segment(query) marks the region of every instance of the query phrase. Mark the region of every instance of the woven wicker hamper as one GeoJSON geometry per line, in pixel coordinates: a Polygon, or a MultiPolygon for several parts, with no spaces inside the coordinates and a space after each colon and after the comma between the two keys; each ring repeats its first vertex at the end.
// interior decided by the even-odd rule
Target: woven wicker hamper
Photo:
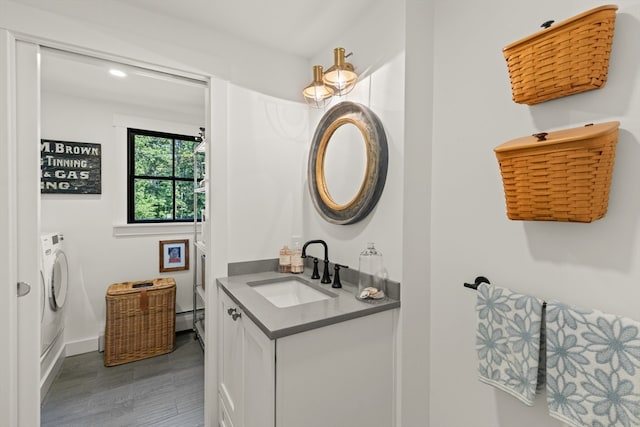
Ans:
{"type": "Polygon", "coordinates": [[[613,5],[605,5],[590,10],[558,23],[511,44],[503,48],[503,54],[506,60],[512,89],[513,102],[531,105],[561,97],[603,87],[607,79],[609,59],[613,37],[617,6],[613,5]]]}
{"type": "Polygon", "coordinates": [[[106,295],[106,316],[104,366],[113,366],[171,352],[174,348],[175,340],[175,300],[176,286],[174,278],[160,278],[146,281],[116,283],[109,286],[106,295]]]}
{"type": "Polygon", "coordinates": [[[516,139],[494,148],[499,163],[503,182],[508,218],[517,220],[591,222],[601,218],[607,213],[610,186],[618,134],[619,122],[616,121],[540,134],[516,139]]]}

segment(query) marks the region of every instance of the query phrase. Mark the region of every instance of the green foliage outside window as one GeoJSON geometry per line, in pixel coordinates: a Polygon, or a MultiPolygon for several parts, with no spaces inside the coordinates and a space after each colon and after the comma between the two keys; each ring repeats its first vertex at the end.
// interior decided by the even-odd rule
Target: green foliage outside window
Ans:
{"type": "MultiPolygon", "coordinates": [[[[133,129],[129,129],[129,205],[128,210],[129,222],[154,222],[193,221],[194,197],[198,197],[197,218],[200,219],[200,213],[204,206],[204,193],[194,193],[194,150],[198,143],[193,137],[133,129]]],[[[197,180],[202,179],[202,165],[204,161],[204,153],[198,153],[197,180]]]]}

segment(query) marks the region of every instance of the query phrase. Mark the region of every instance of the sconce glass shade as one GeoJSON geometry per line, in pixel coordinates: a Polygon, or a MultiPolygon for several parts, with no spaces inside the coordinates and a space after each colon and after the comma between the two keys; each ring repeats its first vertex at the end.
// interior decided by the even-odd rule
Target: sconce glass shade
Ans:
{"type": "Polygon", "coordinates": [[[306,102],[311,106],[318,108],[323,108],[335,93],[332,87],[326,85],[323,81],[323,67],[316,64],[313,68],[313,72],[314,78],[311,84],[304,88],[303,93],[306,102]]]}
{"type": "Polygon", "coordinates": [[[355,72],[352,64],[345,62],[345,48],[334,48],[334,65],[325,72],[323,79],[325,84],[331,86],[334,90],[336,95],[344,95],[350,92],[354,88],[358,78],[358,76],[355,72]]]}

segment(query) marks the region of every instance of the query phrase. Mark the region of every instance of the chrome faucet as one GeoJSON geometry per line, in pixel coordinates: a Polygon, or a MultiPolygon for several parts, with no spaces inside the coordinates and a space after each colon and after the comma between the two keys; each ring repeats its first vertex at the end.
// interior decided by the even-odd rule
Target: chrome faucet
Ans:
{"type": "Polygon", "coordinates": [[[306,253],[306,249],[308,245],[318,243],[322,244],[324,248],[324,263],[323,274],[321,279],[321,283],[326,284],[331,283],[331,280],[329,272],[328,245],[322,240],[310,240],[303,244],[301,258],[306,258],[307,257],[306,253]]]}

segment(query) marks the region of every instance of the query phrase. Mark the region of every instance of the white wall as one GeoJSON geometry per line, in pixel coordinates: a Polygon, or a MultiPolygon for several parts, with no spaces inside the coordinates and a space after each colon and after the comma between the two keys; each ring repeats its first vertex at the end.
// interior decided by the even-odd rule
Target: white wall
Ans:
{"type": "Polygon", "coordinates": [[[309,119],[306,105],[275,98],[230,84],[228,95],[228,149],[227,156],[228,178],[228,260],[232,262],[277,258],[279,249],[285,244],[290,245],[291,235],[300,235],[302,227],[302,199],[305,188],[302,178],[306,170],[306,157],[309,135],[309,119]]]}
{"type": "MultiPolygon", "coordinates": [[[[353,53],[348,59],[362,77],[353,91],[342,98],[335,98],[325,110],[310,110],[311,124],[308,147],[316,125],[327,108],[345,100],[360,103],[370,108],[380,119],[386,131],[389,154],[388,172],[384,190],[377,205],[368,217],[357,223],[349,225],[334,225],[323,220],[316,211],[309,196],[306,180],[306,156],[304,170],[305,189],[303,202],[304,216],[303,240],[322,239],[328,243],[330,261],[358,268],[359,253],[366,248],[366,242],[374,242],[377,249],[383,253],[385,265],[392,280],[402,281],[402,213],[404,113],[404,2],[385,0],[378,3],[347,32],[330,39],[325,54],[316,56],[312,62],[329,67],[333,60],[333,48],[340,46],[353,53]],[[383,21],[384,31],[380,30],[383,21]]],[[[310,247],[311,254],[319,257],[323,256],[321,248],[310,247]]]]}
{"type": "MultiPolygon", "coordinates": [[[[364,77],[349,95],[336,99],[324,110],[314,110],[303,104],[283,101],[232,85],[229,92],[229,142],[228,146],[229,188],[229,261],[275,258],[283,244],[290,244],[291,235],[301,235],[303,240],[324,239],[328,243],[330,260],[358,268],[358,255],[371,240],[385,256],[385,263],[392,279],[401,280],[402,167],[404,104],[404,9],[391,0],[378,3],[346,33],[328,39],[326,52],[317,55],[311,62],[323,64],[327,69],[333,60],[333,47],[343,46],[354,55],[348,59],[364,77]],[[346,100],[361,103],[372,109],[380,118],[387,134],[389,149],[389,170],[384,191],[378,205],[366,219],[353,225],[339,226],[324,221],[315,210],[310,199],[306,178],[308,154],[316,124],[331,105],[346,100]],[[379,31],[379,22],[386,18],[387,26],[384,32],[379,31]]],[[[320,247],[310,249],[311,255],[322,256],[320,247]]]]}
{"type": "MultiPolygon", "coordinates": [[[[43,233],[58,231],[64,233],[69,265],[69,292],[65,312],[65,343],[88,342],[97,348],[97,336],[104,331],[105,315],[105,294],[109,284],[125,281],[144,280],[160,277],[175,277],[177,286],[176,299],[176,312],[183,312],[192,309],[192,270],[167,273],[159,273],[158,248],[159,240],[180,239],[194,239],[189,227],[180,234],[163,234],[128,237],[114,237],[114,226],[126,224],[126,193],[127,155],[126,125],[155,130],[196,135],[204,119],[204,108],[200,113],[154,109],[143,109],[123,103],[119,104],[76,97],[50,91],[45,86],[42,96],[42,138],[66,141],[100,143],[102,151],[102,195],[78,195],[42,194],[41,225],[43,233]]],[[[192,254],[190,258],[192,265],[195,258],[192,254]]]]}
{"type": "MultiPolygon", "coordinates": [[[[531,408],[477,380],[475,346],[475,294],[461,285],[479,275],[485,275],[495,284],[545,298],[553,298],[567,303],[640,319],[640,260],[638,250],[640,202],[637,196],[640,155],[640,89],[638,85],[640,1],[620,1],[607,85],[602,89],[560,99],[530,107],[512,102],[507,70],[501,50],[503,46],[537,31],[539,24],[549,19],[561,20],[601,4],[594,1],[567,1],[510,2],[496,0],[451,2],[440,0],[435,2],[434,108],[432,208],[431,337],[431,426],[526,427],[561,426],[548,416],[544,396],[531,408]],[[493,148],[508,140],[544,130],[570,127],[619,119],[621,127],[607,217],[591,224],[511,221],[507,219],[500,175],[493,148]]],[[[421,285],[405,280],[405,288],[421,285]]],[[[404,252],[405,259],[412,256],[410,248],[404,252]]]]}
{"type": "MultiPolygon", "coordinates": [[[[348,225],[335,225],[324,220],[315,209],[310,197],[306,175],[306,164],[308,160],[308,148],[304,160],[304,193],[303,204],[305,223],[303,235],[304,240],[323,239],[328,243],[330,261],[358,268],[359,255],[366,247],[367,242],[374,242],[378,250],[383,253],[385,266],[391,279],[401,281],[402,209],[404,118],[404,54],[400,53],[386,64],[358,82],[356,88],[345,97],[334,99],[331,106],[346,100],[362,104],[368,107],[378,116],[384,127],[387,140],[389,161],[385,187],[378,203],[371,213],[362,221],[348,225]]],[[[311,110],[313,130],[325,110],[311,110]]],[[[308,248],[311,255],[323,258],[322,247],[308,248]]],[[[358,146],[349,146],[355,150],[358,146]]],[[[358,158],[355,152],[352,158],[358,158]]]]}
{"type": "Polygon", "coordinates": [[[433,91],[434,87],[433,72],[433,27],[434,23],[433,2],[420,0],[406,0],[406,17],[405,144],[403,201],[402,257],[403,278],[401,289],[401,303],[399,332],[400,336],[399,354],[400,426],[406,427],[419,426],[428,426],[430,394],[430,309],[432,250],[431,238],[433,114],[433,91]]]}

